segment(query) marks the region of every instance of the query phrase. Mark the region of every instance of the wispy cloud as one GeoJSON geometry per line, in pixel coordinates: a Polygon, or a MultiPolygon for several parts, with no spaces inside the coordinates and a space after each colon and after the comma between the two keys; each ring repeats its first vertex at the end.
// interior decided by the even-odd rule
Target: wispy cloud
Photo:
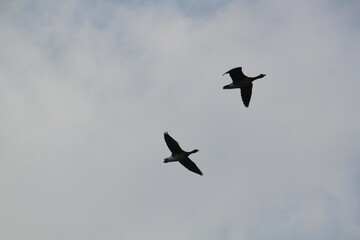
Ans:
{"type": "Polygon", "coordinates": [[[59,2],[35,1],[6,1],[0,11],[1,38],[0,43],[0,124],[0,238],[5,239],[246,239],[355,239],[360,236],[359,219],[359,148],[359,82],[357,78],[360,49],[356,1],[338,2],[323,1],[290,3],[278,0],[271,3],[264,1],[141,1],[63,1],[59,2]],[[201,149],[192,157],[204,173],[205,177],[197,177],[176,164],[163,164],[162,159],[170,155],[161,136],[167,130],[182,143],[184,150],[201,149]],[[268,74],[265,78],[254,83],[253,95],[249,109],[243,108],[238,90],[223,91],[221,87],[231,80],[223,72],[240,65],[247,75],[268,74]]]}

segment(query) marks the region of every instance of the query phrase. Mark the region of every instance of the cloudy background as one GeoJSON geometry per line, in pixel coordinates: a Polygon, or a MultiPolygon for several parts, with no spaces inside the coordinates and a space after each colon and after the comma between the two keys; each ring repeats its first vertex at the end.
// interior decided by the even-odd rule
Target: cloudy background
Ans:
{"type": "Polygon", "coordinates": [[[162,0],[142,1],[75,1],[20,1],[1,0],[0,16],[0,239],[17,240],[75,239],[80,240],[116,239],[243,240],[284,239],[351,240],[360,239],[360,81],[359,77],[360,33],[360,1],[288,1],[284,0],[264,1],[232,0],[191,1],[162,0]],[[163,131],[169,131],[185,150],[200,149],[192,158],[204,173],[202,177],[188,171],[178,163],[164,164],[162,160],[170,155],[163,139],[163,131]],[[223,86],[232,81],[222,73],[241,65],[246,75],[254,76],[265,72],[266,77],[255,82],[249,109],[244,108],[238,90],[222,90],[223,86]]]}

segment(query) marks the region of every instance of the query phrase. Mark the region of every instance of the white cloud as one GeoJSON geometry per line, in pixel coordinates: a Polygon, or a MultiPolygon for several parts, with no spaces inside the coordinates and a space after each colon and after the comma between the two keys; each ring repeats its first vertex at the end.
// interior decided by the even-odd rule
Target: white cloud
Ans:
{"type": "MultiPolygon", "coordinates": [[[[142,5],[140,1],[135,4],[70,1],[55,3],[31,1],[6,2],[6,11],[1,11],[0,24],[2,31],[0,58],[0,187],[1,194],[0,238],[5,239],[252,239],[355,239],[360,235],[359,220],[358,164],[359,152],[356,145],[359,139],[358,83],[356,76],[359,52],[359,34],[354,23],[357,19],[353,9],[323,2],[288,3],[283,1],[248,3],[244,1],[200,3],[154,2],[142,5]],[[249,109],[243,108],[238,90],[225,91],[221,88],[231,80],[222,73],[236,66],[242,66],[247,75],[267,74],[266,78],[255,82],[249,109]],[[163,164],[162,159],[170,155],[161,135],[167,130],[186,150],[201,149],[192,158],[204,173],[204,177],[196,176],[178,164],[163,164]],[[203,6],[208,12],[199,11],[203,6]]],[[[360,7],[353,1],[353,8],[360,7]]]]}

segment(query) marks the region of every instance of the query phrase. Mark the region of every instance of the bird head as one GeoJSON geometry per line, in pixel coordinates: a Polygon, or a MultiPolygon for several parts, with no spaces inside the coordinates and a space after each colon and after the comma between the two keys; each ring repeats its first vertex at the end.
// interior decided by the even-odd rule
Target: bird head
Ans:
{"type": "Polygon", "coordinates": [[[191,151],[191,153],[195,153],[199,151],[198,149],[193,149],[195,150],[191,151]]]}

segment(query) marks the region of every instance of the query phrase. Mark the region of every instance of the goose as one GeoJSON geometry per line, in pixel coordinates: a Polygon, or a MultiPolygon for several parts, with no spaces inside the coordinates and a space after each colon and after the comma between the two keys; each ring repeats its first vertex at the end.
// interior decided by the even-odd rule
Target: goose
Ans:
{"type": "Polygon", "coordinates": [[[193,161],[191,161],[188,157],[190,154],[198,152],[200,150],[195,149],[189,152],[182,150],[177,141],[172,138],[167,132],[164,133],[164,138],[166,143],[172,154],[170,157],[164,159],[164,163],[173,162],[177,162],[181,163],[184,167],[191,171],[200,175],[204,175],[203,174],[193,161]]]}
{"type": "Polygon", "coordinates": [[[265,74],[261,74],[257,76],[253,77],[249,77],[245,75],[242,71],[242,67],[238,67],[230,70],[222,75],[229,74],[232,79],[232,83],[223,87],[223,89],[229,89],[240,88],[242,100],[245,107],[248,107],[250,102],[252,92],[252,88],[253,86],[252,82],[257,79],[262,78],[266,76],[265,74]]]}

